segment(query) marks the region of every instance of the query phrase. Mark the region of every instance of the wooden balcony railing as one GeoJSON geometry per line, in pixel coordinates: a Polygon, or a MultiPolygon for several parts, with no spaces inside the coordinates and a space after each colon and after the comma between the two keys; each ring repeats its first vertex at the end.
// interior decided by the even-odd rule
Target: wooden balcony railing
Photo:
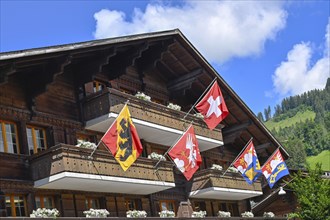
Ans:
{"type": "Polygon", "coordinates": [[[243,190],[251,190],[255,191],[262,192],[262,189],[260,181],[257,181],[251,185],[246,183],[245,179],[238,173],[228,172],[223,176],[223,171],[216,170],[212,169],[205,169],[199,171],[194,174],[194,177],[191,191],[194,191],[203,189],[211,187],[217,187],[234,189],[243,190]]]}
{"type": "Polygon", "coordinates": [[[187,124],[193,121],[194,128],[197,135],[221,141],[223,140],[222,136],[221,129],[217,128],[211,131],[207,127],[203,120],[192,115],[189,115],[183,120],[186,114],[185,112],[174,110],[160,104],[139,99],[131,95],[113,89],[103,90],[103,93],[94,94],[88,97],[82,102],[83,108],[83,113],[84,121],[88,121],[99,117],[108,114],[109,112],[118,113],[120,112],[125,102],[129,99],[129,107],[132,117],[138,119],[148,122],[160,125],[179,130],[183,130],[187,124]]]}
{"type": "Polygon", "coordinates": [[[60,144],[38,154],[31,156],[30,161],[33,181],[38,180],[63,172],[73,172],[77,173],[101,175],[139,179],[157,181],[162,181],[174,183],[173,164],[168,161],[162,161],[158,167],[158,173],[156,176],[154,165],[158,162],[155,160],[139,157],[125,173],[118,163],[108,151],[102,150],[96,150],[91,159],[90,156],[92,150],[69,145],[60,144]]]}

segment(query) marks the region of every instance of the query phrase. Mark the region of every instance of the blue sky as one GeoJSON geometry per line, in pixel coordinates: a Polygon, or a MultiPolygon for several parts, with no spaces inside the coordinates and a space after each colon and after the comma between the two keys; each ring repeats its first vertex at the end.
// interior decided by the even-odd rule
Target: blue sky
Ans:
{"type": "Polygon", "coordinates": [[[214,67],[218,72],[250,108],[257,114],[269,105],[272,107],[285,97],[301,93],[316,88],[324,88],[326,80],[330,76],[329,57],[330,20],[329,16],[330,1],[218,1],[212,0],[196,1],[105,1],[89,0],[79,1],[34,1],[0,0],[0,51],[4,52],[92,40],[123,35],[179,28],[191,42],[214,67]]]}

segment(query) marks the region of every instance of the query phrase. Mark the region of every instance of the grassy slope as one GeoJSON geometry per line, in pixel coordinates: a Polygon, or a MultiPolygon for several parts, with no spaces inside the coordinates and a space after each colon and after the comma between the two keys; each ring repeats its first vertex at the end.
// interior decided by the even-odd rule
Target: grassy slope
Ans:
{"type": "Polygon", "coordinates": [[[315,116],[315,112],[314,112],[310,110],[307,110],[303,112],[298,112],[294,117],[288,118],[282,121],[276,122],[270,120],[264,123],[269,130],[272,130],[274,127],[277,131],[280,127],[282,128],[287,127],[293,125],[298,122],[305,121],[308,119],[313,119],[314,121],[315,116]]]}
{"type": "Polygon", "coordinates": [[[307,163],[312,167],[310,168],[315,168],[315,166],[317,162],[322,163],[322,170],[326,171],[330,171],[330,150],[326,150],[328,151],[323,151],[319,154],[316,156],[311,156],[307,158],[307,163]]]}

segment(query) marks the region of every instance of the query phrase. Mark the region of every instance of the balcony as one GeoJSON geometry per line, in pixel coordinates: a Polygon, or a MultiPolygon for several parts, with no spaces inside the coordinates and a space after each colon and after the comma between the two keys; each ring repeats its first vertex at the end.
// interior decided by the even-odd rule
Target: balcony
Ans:
{"type": "Polygon", "coordinates": [[[85,149],[69,145],[63,145],[61,144],[35,155],[31,156],[30,160],[32,176],[34,183],[34,187],[44,189],[76,190],[98,192],[121,193],[141,195],[146,195],[175,187],[172,164],[171,162],[162,161],[158,167],[158,172],[155,172],[154,166],[157,161],[140,157],[125,173],[118,163],[108,151],[99,149],[93,154],[92,158],[89,157],[92,151],[89,149],[85,149]]]}
{"type": "Polygon", "coordinates": [[[155,103],[142,100],[128,94],[112,89],[108,89],[100,93],[89,96],[83,102],[83,116],[86,123],[86,129],[102,132],[106,132],[109,127],[116,118],[123,107],[125,102],[129,100],[128,106],[131,114],[133,122],[137,129],[140,138],[145,140],[148,142],[160,144],[171,147],[192,120],[199,145],[200,151],[204,151],[223,145],[223,141],[222,134],[220,129],[209,130],[204,122],[200,119],[192,115],[188,115],[184,121],[183,119],[186,113],[181,111],[170,109],[165,106],[155,103]]]}
{"type": "Polygon", "coordinates": [[[215,170],[211,169],[207,169],[196,172],[194,175],[192,186],[190,194],[190,198],[207,199],[235,200],[242,200],[253,197],[262,195],[262,189],[260,181],[258,181],[253,184],[249,185],[242,176],[238,173],[227,172],[224,177],[222,171],[215,170]]]}

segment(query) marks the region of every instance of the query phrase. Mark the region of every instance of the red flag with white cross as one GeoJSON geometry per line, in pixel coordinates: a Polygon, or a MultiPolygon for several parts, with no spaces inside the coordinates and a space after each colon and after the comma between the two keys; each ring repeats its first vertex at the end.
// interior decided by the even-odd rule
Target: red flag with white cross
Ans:
{"type": "Polygon", "coordinates": [[[204,120],[208,127],[212,130],[229,114],[229,112],[226,105],[220,89],[216,80],[210,89],[199,103],[197,103],[196,108],[204,117],[204,120]]]}

